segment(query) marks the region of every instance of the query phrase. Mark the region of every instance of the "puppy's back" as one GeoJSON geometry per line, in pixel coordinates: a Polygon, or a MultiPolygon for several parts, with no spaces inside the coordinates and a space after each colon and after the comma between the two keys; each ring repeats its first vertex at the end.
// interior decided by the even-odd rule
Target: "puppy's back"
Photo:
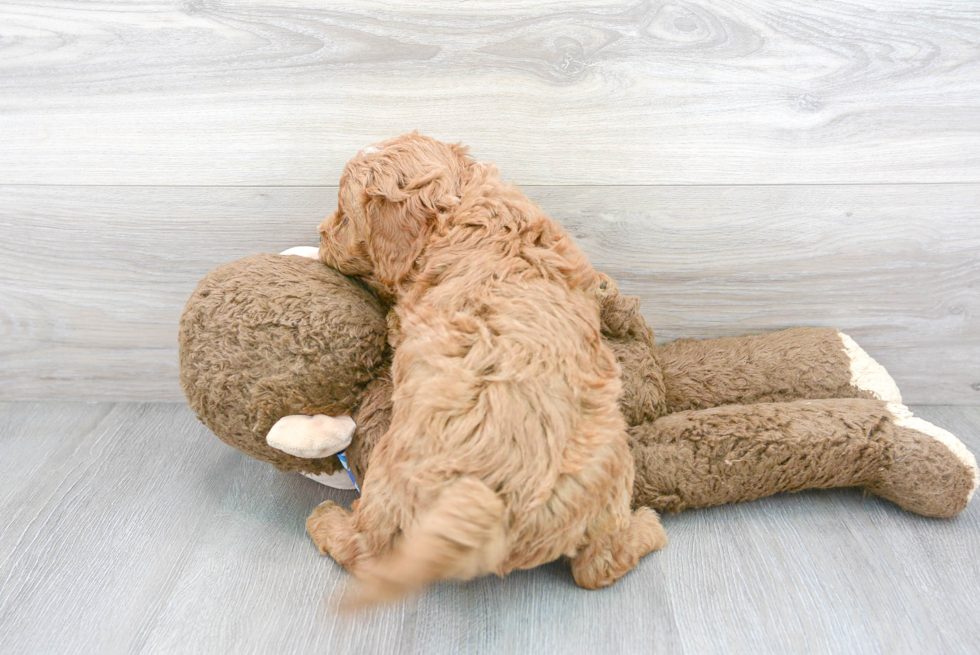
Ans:
{"type": "Polygon", "coordinates": [[[618,409],[619,371],[614,355],[601,342],[597,303],[585,293],[570,290],[555,281],[521,279],[518,284],[502,276],[492,283],[485,281],[464,298],[440,306],[440,294],[452,295],[451,286],[434,289],[431,304],[402,310],[403,339],[395,358],[395,406],[389,443],[379,468],[404,471],[406,488],[420,483],[443,485],[438,473],[467,475],[481,481],[503,501],[507,509],[508,556],[501,572],[559,558],[580,535],[588,521],[608,500],[610,482],[615,475],[620,483],[630,476],[624,423],[618,409]]]}

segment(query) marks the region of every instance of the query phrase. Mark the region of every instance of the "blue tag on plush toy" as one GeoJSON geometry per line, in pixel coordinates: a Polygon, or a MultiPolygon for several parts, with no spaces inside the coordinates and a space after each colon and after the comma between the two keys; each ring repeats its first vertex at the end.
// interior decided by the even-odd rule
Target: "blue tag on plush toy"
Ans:
{"type": "Polygon", "coordinates": [[[360,493],[360,489],[348,465],[346,455],[346,451],[342,451],[336,454],[338,459],[347,473],[351,480],[354,485],[355,489],[360,493]]]}

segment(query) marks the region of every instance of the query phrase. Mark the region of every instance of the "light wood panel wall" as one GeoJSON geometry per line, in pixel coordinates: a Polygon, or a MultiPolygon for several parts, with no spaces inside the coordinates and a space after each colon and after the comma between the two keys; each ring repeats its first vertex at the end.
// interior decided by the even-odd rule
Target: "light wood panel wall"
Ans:
{"type": "MultiPolygon", "coordinates": [[[[980,315],[980,185],[911,185],[815,187],[793,186],[597,187],[528,187],[526,192],[569,229],[599,267],[613,275],[625,291],[642,296],[645,315],[662,342],[685,336],[708,337],[767,331],[797,325],[830,325],[849,332],[893,373],[910,401],[937,403],[971,403],[980,395],[980,337],[975,316],[980,315]]],[[[0,287],[3,291],[0,395],[7,398],[178,399],[175,344],[178,316],[195,283],[213,266],[255,252],[277,252],[294,245],[316,245],[316,226],[337,192],[335,188],[63,187],[0,187],[0,226],[6,233],[0,257],[0,287]]]]}
{"type": "Polygon", "coordinates": [[[9,44],[0,60],[0,169],[7,183],[284,185],[336,183],[343,162],[367,143],[416,128],[441,138],[463,140],[523,184],[615,184],[976,182],[980,152],[980,12],[972,1],[781,1],[608,2],[345,3],[333,8],[301,0],[43,2],[23,0],[3,3],[0,30],[9,44]]]}
{"type": "Polygon", "coordinates": [[[644,299],[645,313],[662,338],[740,334],[798,325],[833,325],[849,331],[893,372],[910,402],[980,402],[980,60],[980,13],[973,3],[953,0],[823,2],[513,2],[354,2],[332,7],[298,0],[212,2],[31,0],[0,4],[0,399],[176,400],[175,321],[195,282],[211,267],[245,254],[313,242],[315,225],[330,209],[342,164],[363,145],[411,129],[471,144],[476,157],[490,159],[568,227],[599,265],[644,299]]]}

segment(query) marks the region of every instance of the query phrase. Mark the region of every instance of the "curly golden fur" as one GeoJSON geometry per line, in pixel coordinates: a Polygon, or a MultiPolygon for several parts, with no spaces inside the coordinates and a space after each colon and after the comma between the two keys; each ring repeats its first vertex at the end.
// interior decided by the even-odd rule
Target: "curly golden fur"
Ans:
{"type": "Polygon", "coordinates": [[[360,579],[362,601],[390,599],[432,581],[506,573],[569,556],[576,583],[589,589],[609,585],[633,567],[642,556],[667,544],[656,513],[649,509],[630,510],[634,473],[624,420],[617,403],[621,391],[617,359],[601,338],[599,298],[609,279],[597,274],[563,229],[515,187],[502,183],[494,167],[473,161],[464,149],[412,133],[363,151],[348,163],[340,183],[338,210],[321,224],[321,260],[344,273],[360,277],[395,301],[398,346],[393,362],[393,410],[391,426],[373,452],[360,499],[351,513],[329,502],[316,509],[306,524],[314,542],[360,579]]]}

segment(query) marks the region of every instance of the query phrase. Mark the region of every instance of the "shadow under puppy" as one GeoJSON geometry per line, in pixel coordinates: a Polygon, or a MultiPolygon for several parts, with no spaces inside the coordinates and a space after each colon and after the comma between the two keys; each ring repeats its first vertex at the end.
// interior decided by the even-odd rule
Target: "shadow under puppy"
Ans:
{"type": "Polygon", "coordinates": [[[533,567],[567,555],[577,584],[592,589],[610,585],[636,565],[640,557],[668,543],[655,511],[645,508],[630,511],[634,472],[625,423],[617,403],[621,391],[617,359],[601,338],[599,295],[604,281],[565,232],[518,189],[501,181],[494,167],[473,161],[464,149],[412,133],[364,150],[348,163],[341,178],[337,211],[321,224],[320,260],[342,272],[360,278],[396,302],[393,409],[390,427],[376,447],[352,513],[329,501],[316,508],[306,527],[318,547],[348,569],[360,582],[361,602],[384,601],[436,580],[460,579],[533,567]]]}

